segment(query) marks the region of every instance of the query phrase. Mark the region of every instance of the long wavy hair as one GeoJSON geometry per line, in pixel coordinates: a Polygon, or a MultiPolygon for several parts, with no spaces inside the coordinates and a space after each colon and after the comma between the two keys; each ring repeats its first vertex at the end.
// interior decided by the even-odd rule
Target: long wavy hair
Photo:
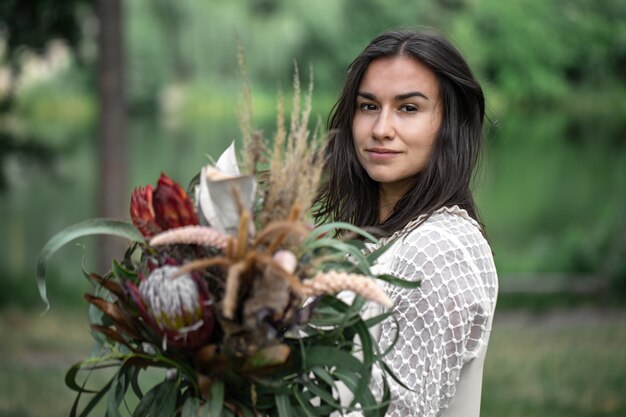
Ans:
{"type": "Polygon", "coordinates": [[[480,156],[485,105],[483,91],[460,52],[442,35],[429,30],[416,31],[390,31],[378,35],[349,66],[343,90],[328,119],[329,141],[326,148],[324,173],[318,196],[315,216],[318,223],[329,221],[346,221],[362,227],[374,227],[380,236],[387,236],[403,228],[411,221],[424,214],[424,220],[441,207],[457,205],[467,211],[469,215],[480,223],[480,219],[470,188],[473,172],[480,156]],[[376,60],[399,56],[409,57],[427,66],[436,75],[443,111],[441,124],[425,168],[414,176],[413,185],[396,204],[390,216],[380,224],[379,220],[379,192],[378,183],[370,178],[358,161],[353,141],[353,121],[356,110],[357,95],[361,81],[370,63],[376,60]]]}

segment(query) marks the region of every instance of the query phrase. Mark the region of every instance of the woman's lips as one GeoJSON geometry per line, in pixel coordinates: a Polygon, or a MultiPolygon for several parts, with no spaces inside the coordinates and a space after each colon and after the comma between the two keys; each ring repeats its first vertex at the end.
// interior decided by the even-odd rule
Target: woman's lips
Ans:
{"type": "Polygon", "coordinates": [[[390,159],[396,156],[400,152],[384,148],[366,148],[365,151],[370,158],[374,160],[385,160],[390,159]]]}

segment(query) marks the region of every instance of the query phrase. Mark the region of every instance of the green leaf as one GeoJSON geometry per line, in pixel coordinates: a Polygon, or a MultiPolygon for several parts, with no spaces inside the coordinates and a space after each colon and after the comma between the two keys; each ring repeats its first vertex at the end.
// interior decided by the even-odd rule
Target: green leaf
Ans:
{"type": "Polygon", "coordinates": [[[84,388],[85,382],[82,386],[77,383],[78,372],[82,370],[84,362],[79,362],[71,367],[66,373],[65,378],[65,383],[67,387],[79,393],[96,393],[100,391],[89,390],[84,388]]]}
{"type": "Polygon", "coordinates": [[[139,375],[141,371],[141,368],[137,367],[133,367],[133,368],[130,375],[130,381],[131,389],[132,387],[134,393],[140,401],[142,399],[144,395],[142,390],[139,384],[139,375]]]}
{"type": "Polygon", "coordinates": [[[190,397],[186,399],[186,400],[182,408],[181,413],[181,417],[197,417],[200,406],[200,402],[198,398],[194,397],[190,397]]]}
{"type": "Polygon", "coordinates": [[[201,405],[199,398],[195,397],[190,397],[186,399],[186,400],[182,408],[180,417],[188,417],[211,416],[215,415],[217,416],[221,416],[221,414],[210,414],[208,410],[208,404],[201,405]]]}
{"type": "Polygon", "coordinates": [[[278,417],[292,417],[293,415],[292,408],[289,399],[287,395],[282,394],[280,395],[276,395],[275,400],[278,413],[278,417]]]}
{"type": "Polygon", "coordinates": [[[324,368],[320,367],[314,367],[310,370],[323,381],[330,386],[333,387],[335,386],[335,381],[331,375],[324,368]]]}
{"type": "Polygon", "coordinates": [[[173,416],[176,406],[176,401],[178,389],[178,382],[175,380],[165,380],[152,388],[142,399],[133,413],[133,417],[171,416],[173,416]]]}
{"type": "MultiPolygon", "coordinates": [[[[87,416],[100,401],[109,390],[111,387],[115,378],[116,377],[112,377],[109,381],[101,390],[97,392],[80,414],[79,417],[83,417],[87,416]]],[[[77,408],[81,393],[79,393],[73,405],[72,409],[70,413],[70,417],[76,417],[77,408]]]]}
{"type": "Polygon", "coordinates": [[[303,244],[303,251],[310,252],[316,249],[326,248],[342,254],[349,255],[354,259],[356,268],[365,275],[370,275],[369,267],[370,263],[362,252],[356,247],[336,239],[325,238],[321,238],[310,243],[305,246],[303,244]]]}
{"type": "MultiPolygon", "coordinates": [[[[332,396],[332,392],[324,389],[320,387],[312,381],[306,381],[305,385],[308,390],[312,393],[317,396],[323,401],[336,409],[340,409],[342,407],[340,403],[332,396]]],[[[334,383],[329,387],[335,387],[334,383]]]]}
{"type": "Polygon", "coordinates": [[[352,371],[339,369],[335,369],[333,373],[334,376],[337,377],[340,381],[344,383],[348,389],[353,392],[356,388],[358,383],[358,379],[359,377],[357,373],[352,371]]]}
{"type": "Polygon", "coordinates": [[[319,415],[307,399],[303,397],[302,393],[294,386],[293,394],[301,409],[306,417],[318,417],[319,415]]]}
{"type": "Polygon", "coordinates": [[[397,383],[405,389],[409,391],[414,392],[415,390],[410,388],[398,378],[388,365],[383,361],[380,362],[382,368],[385,372],[388,375],[397,383]]]}
{"type": "Polygon", "coordinates": [[[372,264],[381,256],[394,245],[392,244],[400,237],[394,237],[386,242],[385,244],[373,250],[367,254],[367,259],[370,264],[372,264]]]}
{"type": "MultiPolygon", "coordinates": [[[[378,404],[368,387],[359,396],[355,395],[353,403],[356,404],[360,404],[364,414],[367,417],[379,415],[380,409],[384,407],[384,404],[378,404]]],[[[359,382],[359,375],[353,372],[337,369],[334,373],[335,376],[345,384],[354,394],[357,390],[359,382]]]]}
{"type": "Polygon", "coordinates": [[[126,238],[132,241],[143,241],[144,239],[140,233],[132,224],[125,222],[108,219],[92,219],[67,227],[52,237],[44,246],[39,255],[37,263],[37,284],[40,296],[46,307],[46,312],[50,306],[47,296],[45,277],[46,267],[52,256],[62,247],[76,238],[92,235],[105,234],[126,238]]]}
{"type": "Polygon", "coordinates": [[[220,416],[222,411],[224,400],[224,385],[223,381],[216,381],[211,385],[210,414],[212,416],[220,416]]]}
{"type": "Polygon", "coordinates": [[[307,354],[304,366],[306,371],[307,371],[315,367],[335,367],[355,372],[361,371],[362,367],[361,362],[349,353],[345,351],[336,349],[335,347],[325,346],[312,346],[307,350],[307,354]]]}
{"type": "Polygon", "coordinates": [[[315,228],[307,237],[305,243],[311,240],[315,240],[326,233],[333,231],[341,230],[345,230],[353,232],[359,235],[372,242],[376,242],[378,239],[365,230],[354,225],[349,223],[341,222],[331,222],[333,223],[328,223],[315,228]]]}
{"type": "Polygon", "coordinates": [[[315,308],[309,323],[319,326],[348,326],[360,319],[359,313],[364,301],[361,297],[355,297],[352,305],[348,305],[342,300],[335,296],[327,295],[323,295],[320,299],[319,303],[315,308]]]}
{"type": "Polygon", "coordinates": [[[153,404],[157,399],[160,393],[162,382],[148,391],[143,397],[135,409],[133,413],[133,417],[148,417],[153,404]]]}
{"type": "Polygon", "coordinates": [[[370,318],[364,321],[367,327],[370,328],[382,322],[388,318],[389,317],[393,315],[392,311],[387,311],[385,312],[380,314],[376,316],[370,318]]]}
{"type": "Polygon", "coordinates": [[[412,281],[410,280],[405,280],[391,275],[387,275],[383,274],[376,277],[381,280],[389,283],[397,287],[408,289],[414,289],[419,288],[421,284],[421,280],[412,281]]]}
{"type": "Polygon", "coordinates": [[[126,268],[120,263],[116,260],[113,260],[112,265],[112,271],[115,276],[116,277],[121,280],[129,280],[136,281],[138,276],[136,272],[130,270],[130,269],[126,268]]]}
{"type": "Polygon", "coordinates": [[[376,358],[374,350],[375,348],[373,341],[368,328],[362,320],[361,320],[354,325],[357,334],[358,334],[361,346],[363,358],[363,367],[361,372],[361,376],[354,391],[355,399],[363,397],[362,396],[368,388],[371,376],[371,366],[376,358]]]}
{"type": "Polygon", "coordinates": [[[128,388],[128,382],[126,373],[121,369],[114,378],[114,382],[111,390],[109,391],[106,417],[122,417],[119,411],[119,407],[124,398],[128,388]]]}

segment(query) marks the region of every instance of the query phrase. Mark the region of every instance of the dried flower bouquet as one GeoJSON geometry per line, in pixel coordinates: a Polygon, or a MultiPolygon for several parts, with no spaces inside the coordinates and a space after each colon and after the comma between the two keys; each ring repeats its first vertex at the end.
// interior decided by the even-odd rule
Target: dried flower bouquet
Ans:
{"type": "MultiPolygon", "coordinates": [[[[190,185],[188,192],[163,173],[154,189],[151,185],[136,188],[131,195],[131,223],[97,218],[70,227],[55,235],[42,250],[38,264],[38,283],[42,299],[46,302],[45,266],[57,248],[80,236],[103,233],[126,237],[131,243],[123,259],[113,260],[112,270],[104,275],[84,273],[94,284],[93,294],[84,295],[90,305],[89,318],[96,344],[93,356],[73,366],[67,373],[66,384],[78,393],[70,416],[88,416],[101,401],[106,404],[106,416],[163,416],[324,416],[359,409],[367,416],[384,415],[389,401],[389,391],[377,400],[369,389],[372,368],[376,363],[385,375],[393,378],[368,330],[391,314],[387,313],[364,320],[360,315],[367,300],[388,306],[392,303],[373,277],[369,267],[381,251],[366,254],[362,251],[364,242],[377,240],[372,235],[352,225],[336,223],[312,228],[308,217],[321,172],[322,160],[318,146],[321,134],[309,132],[311,89],[300,111],[300,84],[295,74],[293,109],[288,130],[286,126],[281,98],[278,107],[278,125],[270,153],[262,136],[252,131],[249,88],[244,88],[245,105],[240,117],[244,143],[243,162],[245,174],[241,174],[233,145],[214,164],[205,166],[190,185]],[[89,374],[104,367],[115,370],[107,383],[97,388],[87,387],[89,374]],[[142,377],[148,369],[163,368],[162,379],[144,392],[142,377]],[[345,290],[357,294],[349,304],[335,295],[345,290]],[[340,398],[339,383],[353,393],[353,399],[340,398]],[[86,404],[80,405],[80,399],[89,395],[86,404]]],[[[417,285],[387,276],[377,278],[402,287],[417,285]]]]}

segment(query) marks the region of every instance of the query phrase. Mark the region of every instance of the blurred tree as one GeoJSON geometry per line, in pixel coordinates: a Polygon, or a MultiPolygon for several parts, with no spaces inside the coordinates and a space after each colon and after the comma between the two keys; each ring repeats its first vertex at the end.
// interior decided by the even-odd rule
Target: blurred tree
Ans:
{"type": "Polygon", "coordinates": [[[170,61],[174,79],[178,82],[183,82],[192,77],[192,68],[185,53],[185,47],[182,36],[185,29],[185,25],[188,20],[189,7],[185,7],[185,2],[175,2],[168,0],[153,0],[149,3],[152,8],[162,29],[162,38],[167,47],[167,56],[170,61]]]}
{"type": "Polygon", "coordinates": [[[89,0],[67,0],[60,2],[53,0],[3,0],[0,4],[0,42],[4,48],[4,56],[0,55],[0,66],[6,66],[9,74],[9,82],[0,99],[0,191],[4,191],[8,185],[4,165],[8,157],[17,156],[24,160],[32,160],[41,166],[50,168],[57,154],[64,151],[47,144],[42,138],[22,134],[11,128],[11,124],[5,122],[14,109],[16,89],[22,68],[23,56],[27,53],[32,53],[40,56],[45,54],[51,40],[61,40],[74,51],[77,51],[82,36],[81,23],[82,17],[91,7],[89,0]]]}
{"type": "MultiPolygon", "coordinates": [[[[126,214],[128,179],[128,157],[126,135],[126,105],[124,83],[122,0],[99,0],[93,3],[89,0],[67,0],[60,2],[53,0],[3,0],[0,4],[0,35],[6,45],[5,59],[12,73],[11,84],[0,105],[0,118],[6,118],[13,111],[15,100],[15,91],[22,63],[22,56],[28,52],[43,56],[52,40],[62,40],[77,57],[84,33],[81,27],[87,15],[95,12],[99,22],[98,43],[98,93],[100,108],[98,152],[98,215],[105,217],[120,217],[126,214]]],[[[49,162],[60,151],[38,138],[25,138],[7,128],[10,124],[2,123],[0,129],[0,148],[2,152],[0,160],[0,187],[6,183],[3,177],[2,161],[11,153],[19,153],[36,159],[40,162],[49,162]]],[[[99,252],[101,270],[108,269],[110,259],[119,255],[120,243],[111,242],[101,246],[99,252]]]]}
{"type": "MultiPolygon", "coordinates": [[[[127,212],[128,169],[127,122],[127,110],[124,80],[124,40],[122,0],[96,0],[95,5],[96,13],[100,24],[98,36],[98,92],[100,107],[98,150],[99,173],[98,178],[98,215],[102,217],[117,218],[125,216],[127,212]]],[[[99,271],[108,271],[112,259],[119,259],[123,253],[125,245],[117,239],[102,238],[98,254],[99,271]]]]}
{"type": "Polygon", "coordinates": [[[446,26],[468,57],[477,73],[492,84],[498,94],[508,102],[537,105],[561,102],[564,97],[585,91],[623,86],[625,81],[623,65],[626,61],[626,3],[622,1],[566,0],[551,1],[537,0],[513,0],[506,2],[495,0],[484,0],[479,2],[472,2],[463,13],[446,26]]]}

